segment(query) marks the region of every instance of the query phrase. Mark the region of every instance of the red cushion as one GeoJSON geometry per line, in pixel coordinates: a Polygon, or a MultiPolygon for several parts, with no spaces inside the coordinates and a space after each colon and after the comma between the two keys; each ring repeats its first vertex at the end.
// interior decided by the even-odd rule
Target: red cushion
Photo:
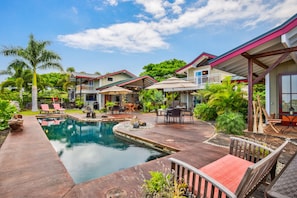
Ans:
{"type": "Polygon", "coordinates": [[[232,155],[229,154],[225,156],[201,168],[200,169],[200,170],[219,182],[224,186],[234,193],[235,193],[236,190],[246,171],[249,166],[253,164],[252,162],[248,161],[232,155]]]}

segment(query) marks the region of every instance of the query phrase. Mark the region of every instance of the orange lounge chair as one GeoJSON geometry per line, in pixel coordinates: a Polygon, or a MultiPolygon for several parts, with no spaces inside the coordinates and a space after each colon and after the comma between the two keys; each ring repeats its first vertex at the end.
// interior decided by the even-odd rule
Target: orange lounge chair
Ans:
{"type": "Polygon", "coordinates": [[[65,109],[63,108],[61,108],[60,104],[56,103],[58,104],[53,104],[54,108],[55,111],[59,113],[64,113],[65,111],[65,109]]]}
{"type": "Polygon", "coordinates": [[[47,114],[55,112],[54,111],[54,110],[49,108],[48,104],[41,104],[41,108],[40,113],[47,113],[47,114]]]}

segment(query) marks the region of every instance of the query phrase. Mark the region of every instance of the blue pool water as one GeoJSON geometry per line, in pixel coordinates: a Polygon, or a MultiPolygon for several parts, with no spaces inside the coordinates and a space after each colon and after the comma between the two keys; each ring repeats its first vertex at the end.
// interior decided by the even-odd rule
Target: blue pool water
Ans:
{"type": "Polygon", "coordinates": [[[51,143],[56,150],[61,160],[76,184],[93,179],[130,167],[146,162],[159,157],[165,156],[166,154],[150,148],[145,147],[142,145],[129,142],[115,136],[112,129],[116,122],[79,122],[68,118],[65,120],[39,120],[45,132],[51,143]]]}

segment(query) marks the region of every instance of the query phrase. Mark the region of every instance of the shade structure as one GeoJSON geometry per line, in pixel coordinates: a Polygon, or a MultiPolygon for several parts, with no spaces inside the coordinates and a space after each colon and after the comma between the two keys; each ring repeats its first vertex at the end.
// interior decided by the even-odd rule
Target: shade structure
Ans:
{"type": "Polygon", "coordinates": [[[123,88],[118,86],[113,86],[108,88],[107,88],[100,91],[99,92],[100,94],[109,95],[123,95],[127,94],[132,93],[132,91],[128,89],[123,88]]]}
{"type": "Polygon", "coordinates": [[[165,92],[183,91],[192,90],[197,90],[198,88],[198,86],[196,84],[189,81],[184,80],[179,78],[173,77],[172,77],[165,80],[154,84],[146,88],[147,89],[161,89],[165,92]]]}

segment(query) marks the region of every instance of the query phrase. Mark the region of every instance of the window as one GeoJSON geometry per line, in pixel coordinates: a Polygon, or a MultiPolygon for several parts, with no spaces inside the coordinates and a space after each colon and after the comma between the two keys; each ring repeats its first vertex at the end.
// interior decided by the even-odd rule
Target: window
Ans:
{"type": "Polygon", "coordinates": [[[208,75],[209,71],[207,70],[199,70],[201,71],[196,71],[195,74],[195,78],[196,84],[204,84],[208,82],[208,77],[209,77],[208,75]]]}
{"type": "Polygon", "coordinates": [[[96,101],[96,94],[86,94],[86,101],[96,101]]]}
{"type": "Polygon", "coordinates": [[[288,75],[282,75],[281,78],[281,84],[280,103],[281,101],[280,108],[280,112],[289,112],[289,110],[292,106],[294,109],[296,113],[297,109],[297,74],[290,74],[288,75]]]}
{"type": "Polygon", "coordinates": [[[113,81],[113,78],[112,77],[108,77],[107,81],[113,81]]]}
{"type": "Polygon", "coordinates": [[[94,83],[94,81],[90,80],[89,82],[88,80],[88,85],[91,87],[93,87],[94,83]]]}

